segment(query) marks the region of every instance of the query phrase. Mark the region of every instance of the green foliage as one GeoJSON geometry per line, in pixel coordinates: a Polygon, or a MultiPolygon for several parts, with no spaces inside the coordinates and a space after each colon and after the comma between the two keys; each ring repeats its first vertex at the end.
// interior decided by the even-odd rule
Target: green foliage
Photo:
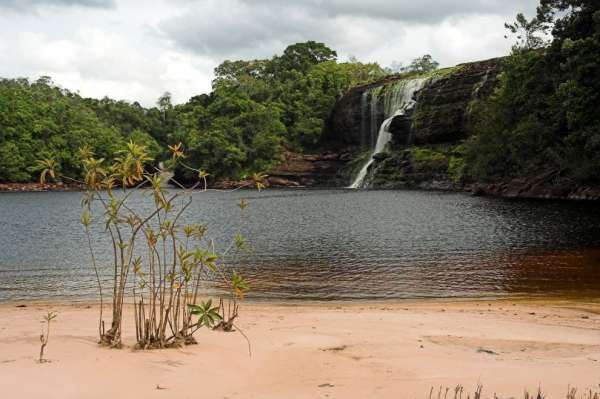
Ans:
{"type": "Polygon", "coordinates": [[[58,315],[56,312],[49,312],[43,317],[44,321],[49,322],[55,319],[58,315]]]}
{"type": "Polygon", "coordinates": [[[414,162],[431,162],[442,161],[446,159],[446,155],[440,152],[436,151],[432,149],[419,147],[412,147],[411,150],[411,160],[414,162]]]}
{"type": "Polygon", "coordinates": [[[44,351],[49,341],[50,329],[50,325],[51,321],[55,319],[59,315],[55,312],[49,312],[43,317],[43,321],[46,325],[46,331],[44,332],[42,328],[42,333],[40,336],[40,341],[41,343],[40,348],[39,359],[39,363],[43,363],[48,361],[44,359],[44,351]]]}
{"type": "Polygon", "coordinates": [[[78,95],[55,86],[49,78],[43,77],[34,82],[23,79],[10,80],[0,79],[0,181],[23,182],[34,180],[38,159],[53,159],[56,163],[56,170],[76,178],[81,177],[83,172],[77,149],[87,147],[100,157],[110,159],[115,150],[130,140],[149,147],[156,156],[158,152],[155,141],[144,128],[142,109],[133,105],[106,99],[100,100],[83,99],[78,95]]]}
{"type": "Polygon", "coordinates": [[[198,317],[197,324],[199,327],[203,327],[212,328],[216,323],[222,319],[221,315],[219,313],[219,307],[217,306],[213,307],[211,298],[207,301],[203,302],[199,305],[193,304],[188,304],[191,314],[198,317]]]}
{"type": "Polygon", "coordinates": [[[439,62],[433,60],[432,55],[426,54],[421,57],[414,59],[409,66],[405,68],[405,72],[411,72],[426,73],[434,71],[439,68],[439,62]]]}
{"type": "Polygon", "coordinates": [[[318,43],[313,41],[309,41],[304,43],[298,43],[288,46],[284,51],[282,56],[274,57],[268,68],[273,71],[276,75],[286,74],[292,71],[296,71],[305,73],[309,71],[311,67],[320,63],[337,59],[337,53],[322,43],[318,43]]]}
{"type": "MultiPolygon", "coordinates": [[[[155,107],[145,108],[139,104],[109,99],[89,99],[55,86],[50,78],[44,77],[32,83],[24,79],[0,80],[0,181],[25,182],[34,180],[37,169],[36,159],[53,159],[58,173],[80,179],[84,174],[77,149],[85,147],[110,164],[115,151],[129,142],[142,146],[155,163],[170,157],[162,148],[181,142],[192,168],[212,171],[208,179],[239,178],[264,170],[281,161],[286,148],[300,151],[316,149],[320,142],[324,123],[337,99],[353,86],[382,77],[385,72],[376,64],[363,64],[357,61],[338,63],[336,52],[322,43],[310,42],[289,45],[282,54],[265,60],[227,60],[216,68],[212,93],[192,97],[186,104],[174,105],[168,91],[158,99],[155,107]]],[[[197,180],[196,173],[179,165],[175,171],[177,178],[188,182],[197,180]]]]}
{"type": "Polygon", "coordinates": [[[477,136],[469,143],[467,157],[468,161],[467,172],[472,179],[489,180],[536,174],[545,171],[554,171],[563,178],[583,182],[599,182],[600,175],[600,115],[597,111],[600,107],[600,65],[597,61],[600,57],[600,6],[597,2],[580,0],[542,0],[538,10],[537,23],[546,26],[553,23],[553,39],[548,48],[534,51],[521,49],[530,45],[517,45],[506,63],[500,82],[500,86],[489,101],[474,106],[475,129],[477,136]]]}
{"type": "MultiPolygon", "coordinates": [[[[193,333],[203,327],[211,327],[226,317],[225,324],[229,330],[238,314],[238,300],[242,299],[249,287],[240,274],[225,267],[229,251],[245,249],[245,242],[238,231],[228,249],[216,254],[214,240],[205,237],[208,227],[202,224],[181,225],[181,218],[193,201],[192,191],[203,184],[208,173],[185,164],[188,157],[180,143],[168,147],[172,165],[182,164],[196,175],[196,184],[189,189],[170,193],[163,189],[159,173],[148,173],[148,167],[152,159],[145,146],[129,142],[113,154],[111,165],[102,158],[96,158],[88,147],[78,150],[84,177],[83,210],[80,221],[86,233],[92,266],[96,275],[100,299],[100,313],[98,327],[100,343],[114,347],[121,347],[124,298],[133,298],[133,311],[138,349],[161,348],[194,343],[193,333]],[[112,272],[112,319],[109,330],[105,330],[103,315],[104,295],[99,269],[106,265],[97,264],[93,247],[103,240],[92,239],[92,234],[104,234],[110,239],[113,256],[110,268],[112,272]],[[211,299],[197,306],[201,293],[201,284],[216,280],[225,282],[224,289],[228,304],[226,313],[223,298],[218,307],[213,307],[211,299]],[[131,201],[143,201],[145,196],[154,205],[134,211],[131,201]],[[143,189],[146,195],[141,198],[133,198],[131,188],[143,189]],[[89,228],[95,222],[104,225],[103,232],[89,228]],[[117,193],[113,190],[117,185],[122,189],[117,193]],[[199,319],[194,323],[193,316],[199,319]]],[[[51,159],[39,160],[40,179],[66,177],[57,170],[57,163],[51,159]]],[[[264,175],[254,174],[252,184],[260,189],[264,175]]],[[[41,360],[47,340],[42,334],[41,360]]],[[[248,206],[247,202],[241,200],[239,207],[243,210],[248,206]]],[[[54,316],[49,314],[48,325],[54,316]]]]}
{"type": "MultiPolygon", "coordinates": [[[[512,23],[505,23],[505,28],[516,38],[516,42],[513,47],[513,50],[530,50],[542,48],[547,44],[544,38],[538,35],[545,35],[548,29],[548,24],[537,18],[533,18],[529,20],[521,13],[517,13],[516,20],[512,23]]],[[[507,34],[505,38],[509,37],[507,34]]]]}
{"type": "Polygon", "coordinates": [[[462,65],[458,65],[456,66],[438,69],[428,73],[428,76],[440,78],[453,74],[459,71],[460,71],[463,66],[462,65]]]}
{"type": "MultiPolygon", "coordinates": [[[[298,151],[309,151],[319,147],[325,121],[337,101],[350,87],[382,77],[385,72],[376,64],[363,64],[355,61],[343,63],[336,62],[336,53],[321,43],[307,42],[292,45],[285,49],[283,54],[268,60],[234,61],[227,60],[216,68],[212,92],[209,96],[193,98],[186,104],[175,107],[176,118],[175,129],[170,138],[172,142],[182,142],[189,156],[188,162],[197,167],[212,171],[211,178],[242,178],[258,171],[262,171],[281,161],[286,148],[298,151]]],[[[180,168],[176,170],[177,178],[187,181],[194,176],[184,168],[180,168]]]]}
{"type": "Polygon", "coordinates": [[[244,298],[245,292],[249,290],[249,287],[241,275],[234,271],[232,274],[231,278],[231,282],[233,290],[238,297],[242,299],[244,298]]]}
{"type": "Polygon", "coordinates": [[[455,183],[459,183],[462,179],[465,173],[465,169],[467,164],[463,155],[461,154],[455,154],[450,156],[450,159],[448,163],[448,177],[455,183]]]}
{"type": "Polygon", "coordinates": [[[410,148],[410,160],[417,171],[441,171],[446,172],[450,180],[455,183],[460,183],[463,177],[466,166],[465,153],[465,145],[460,145],[439,144],[426,147],[414,147],[410,148]]]}
{"type": "Polygon", "coordinates": [[[435,61],[430,54],[426,54],[412,60],[410,64],[404,67],[401,62],[394,61],[391,66],[386,68],[386,72],[390,73],[399,74],[427,74],[436,71],[439,67],[439,62],[435,61]]]}

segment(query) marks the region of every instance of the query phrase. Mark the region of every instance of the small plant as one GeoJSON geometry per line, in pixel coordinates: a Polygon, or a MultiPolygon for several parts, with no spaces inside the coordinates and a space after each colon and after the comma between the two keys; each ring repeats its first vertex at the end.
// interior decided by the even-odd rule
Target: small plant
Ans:
{"type": "MultiPolygon", "coordinates": [[[[544,399],[547,397],[543,393],[541,389],[541,387],[538,387],[537,393],[536,395],[530,394],[526,389],[524,392],[524,399],[544,399]]],[[[568,392],[567,397],[569,397],[569,393],[568,392]]]]}
{"type": "Polygon", "coordinates": [[[47,345],[49,340],[50,330],[50,325],[51,321],[57,317],[57,313],[53,312],[49,312],[43,317],[42,326],[42,331],[40,335],[40,340],[41,344],[39,356],[39,363],[43,363],[49,361],[44,358],[44,350],[47,345]],[[44,323],[46,326],[46,330],[44,333],[44,323]]]}
{"type": "MultiPolygon", "coordinates": [[[[85,180],[77,183],[84,185],[82,222],[85,232],[100,296],[100,313],[98,327],[100,343],[112,347],[121,347],[124,302],[132,301],[137,349],[148,349],[174,347],[196,343],[193,334],[202,327],[212,328],[225,321],[223,330],[230,331],[238,314],[238,300],[243,299],[248,286],[240,274],[226,266],[229,251],[245,250],[245,240],[238,231],[225,251],[218,253],[214,242],[206,237],[208,226],[203,224],[184,224],[180,222],[193,200],[192,192],[197,188],[207,189],[207,172],[184,164],[185,155],[181,144],[169,146],[171,167],[178,165],[196,174],[198,183],[187,189],[174,180],[170,180],[180,189],[173,193],[166,190],[159,169],[154,168],[145,147],[130,142],[126,147],[116,153],[112,164],[106,165],[104,159],[95,157],[89,147],[79,150],[85,180]],[[104,232],[110,239],[113,258],[109,269],[112,273],[112,319],[109,327],[105,328],[103,311],[104,301],[101,267],[95,256],[91,226],[95,219],[104,226],[104,232]],[[201,288],[204,283],[212,283],[215,277],[224,296],[216,307],[211,300],[201,301],[201,288]],[[140,192],[152,206],[139,211],[134,205],[141,199],[132,197],[133,192],[140,192]],[[225,313],[225,301],[228,309],[225,313]]],[[[57,173],[58,165],[51,160],[40,161],[42,184],[47,177],[75,180],[57,173]]],[[[248,181],[248,185],[263,190],[265,175],[256,172],[248,181]]],[[[248,205],[244,199],[238,205],[242,213],[248,205]]]]}
{"type": "MultiPolygon", "coordinates": [[[[430,389],[428,399],[482,399],[483,384],[478,384],[475,390],[472,394],[466,391],[463,386],[459,384],[453,390],[446,387],[444,390],[441,385],[436,393],[433,386],[430,389]],[[455,393],[449,395],[452,390],[455,393]]],[[[600,393],[592,390],[584,391],[581,394],[577,395],[577,389],[569,386],[567,390],[566,399],[600,399],[600,393]]],[[[523,399],[546,399],[546,395],[542,391],[541,386],[539,386],[536,394],[531,393],[527,390],[524,390],[523,395],[523,399]]],[[[501,399],[495,392],[493,395],[493,399],[501,399]]]]}

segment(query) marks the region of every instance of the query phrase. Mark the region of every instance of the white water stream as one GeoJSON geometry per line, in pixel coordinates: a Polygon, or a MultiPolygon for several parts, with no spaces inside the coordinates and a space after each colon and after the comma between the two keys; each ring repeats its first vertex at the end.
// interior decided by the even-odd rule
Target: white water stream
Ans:
{"type": "MultiPolygon", "coordinates": [[[[383,151],[391,140],[392,136],[389,130],[391,124],[394,118],[398,116],[405,115],[407,111],[413,108],[415,104],[414,97],[415,92],[419,90],[424,86],[428,79],[420,78],[422,79],[414,79],[402,80],[385,89],[385,93],[383,97],[384,115],[385,119],[379,128],[375,146],[368,160],[361,169],[353,182],[349,187],[354,189],[363,187],[368,173],[368,169],[374,161],[374,156],[383,151]]],[[[378,92],[372,91],[377,89],[372,89],[371,98],[371,126],[375,123],[376,115],[375,111],[378,98],[378,92]]],[[[367,107],[366,100],[361,101],[361,107],[367,107]]],[[[363,109],[360,114],[366,115],[366,111],[363,109]]],[[[361,125],[365,125],[364,120],[361,125]]]]}

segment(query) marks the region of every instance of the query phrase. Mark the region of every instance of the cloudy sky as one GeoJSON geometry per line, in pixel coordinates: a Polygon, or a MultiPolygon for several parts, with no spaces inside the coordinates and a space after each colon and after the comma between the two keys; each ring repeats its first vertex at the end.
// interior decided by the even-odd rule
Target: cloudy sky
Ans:
{"type": "Polygon", "coordinates": [[[193,95],[209,91],[213,68],[225,59],[263,58],[281,52],[288,44],[310,40],[324,42],[336,50],[343,61],[352,55],[363,61],[375,61],[386,67],[395,61],[405,63],[418,56],[429,53],[444,66],[507,54],[511,43],[504,38],[503,22],[512,19],[517,12],[533,15],[538,0],[178,0],[0,0],[0,78],[51,76],[57,84],[91,97],[108,96],[152,105],[163,92],[171,91],[175,102],[183,102],[193,95]]]}

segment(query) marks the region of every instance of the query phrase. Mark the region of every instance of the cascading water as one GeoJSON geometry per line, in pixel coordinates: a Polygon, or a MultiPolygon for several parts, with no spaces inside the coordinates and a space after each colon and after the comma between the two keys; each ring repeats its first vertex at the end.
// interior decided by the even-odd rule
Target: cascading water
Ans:
{"type": "MultiPolygon", "coordinates": [[[[407,111],[413,108],[415,104],[413,97],[416,91],[420,90],[424,86],[428,79],[423,78],[421,79],[413,79],[403,80],[396,83],[385,89],[383,100],[384,115],[385,119],[379,128],[376,142],[369,159],[361,169],[353,182],[349,187],[354,189],[363,187],[369,168],[374,161],[374,156],[383,151],[392,138],[389,128],[394,118],[398,116],[405,115],[407,111]]],[[[380,88],[371,89],[371,135],[375,130],[373,127],[376,122],[377,110],[377,101],[380,88]]],[[[361,102],[361,107],[365,107],[362,111],[363,117],[366,113],[366,96],[363,95],[361,102]]],[[[361,121],[361,128],[367,124],[363,121],[361,121]]]]}
{"type": "Polygon", "coordinates": [[[360,130],[361,138],[360,137],[361,142],[361,146],[366,146],[367,145],[366,141],[368,124],[368,103],[369,91],[365,90],[361,96],[361,126],[360,130]]]}
{"type": "Polygon", "coordinates": [[[375,145],[377,138],[376,134],[378,130],[377,128],[378,102],[378,97],[381,91],[382,87],[379,87],[369,90],[370,98],[370,117],[369,122],[370,120],[369,141],[369,146],[373,147],[375,145]]]}

